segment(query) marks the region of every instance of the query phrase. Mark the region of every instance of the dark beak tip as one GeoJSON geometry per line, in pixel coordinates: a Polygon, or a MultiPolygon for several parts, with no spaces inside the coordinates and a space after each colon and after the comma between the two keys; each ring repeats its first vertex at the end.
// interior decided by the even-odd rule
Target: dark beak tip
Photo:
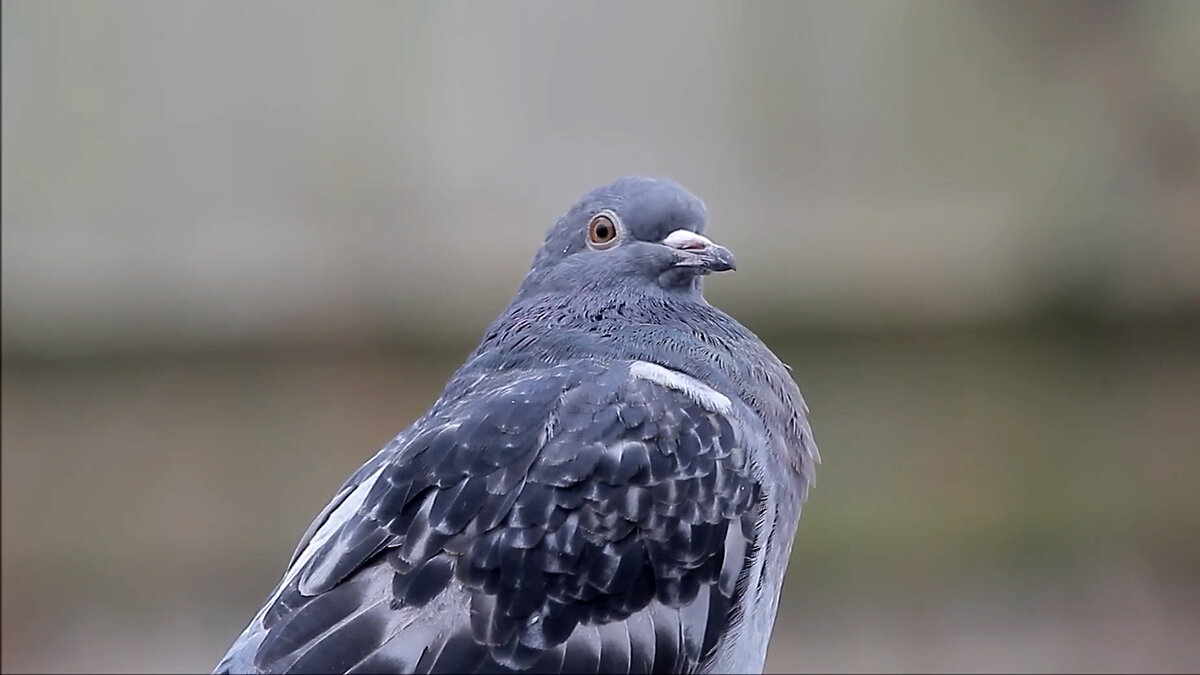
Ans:
{"type": "Polygon", "coordinates": [[[716,247],[711,256],[712,260],[710,265],[713,271],[736,271],[737,267],[735,258],[731,251],[723,247],[716,247]]]}

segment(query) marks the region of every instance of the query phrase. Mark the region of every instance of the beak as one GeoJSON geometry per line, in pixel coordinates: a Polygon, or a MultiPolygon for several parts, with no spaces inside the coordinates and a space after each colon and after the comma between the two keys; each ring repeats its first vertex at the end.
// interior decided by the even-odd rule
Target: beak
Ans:
{"type": "Polygon", "coordinates": [[[704,236],[689,230],[681,229],[672,232],[661,241],[662,244],[678,251],[676,266],[702,268],[703,273],[736,270],[734,256],[730,250],[716,244],[704,236]]]}

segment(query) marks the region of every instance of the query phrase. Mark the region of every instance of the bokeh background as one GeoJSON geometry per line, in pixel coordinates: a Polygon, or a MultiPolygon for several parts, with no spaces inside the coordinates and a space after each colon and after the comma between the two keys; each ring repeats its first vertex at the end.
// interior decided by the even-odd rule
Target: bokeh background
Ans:
{"type": "Polygon", "coordinates": [[[546,228],[586,189],[626,173],[673,176],[707,200],[713,237],[738,252],[740,272],[710,279],[708,295],[776,347],[805,391],[825,461],[803,517],[767,667],[773,671],[1196,671],[1200,665],[1200,2],[357,2],[108,2],[3,0],[2,231],[3,671],[208,672],[267,595],[306,525],[354,468],[422,412],[517,286],[546,228]]]}

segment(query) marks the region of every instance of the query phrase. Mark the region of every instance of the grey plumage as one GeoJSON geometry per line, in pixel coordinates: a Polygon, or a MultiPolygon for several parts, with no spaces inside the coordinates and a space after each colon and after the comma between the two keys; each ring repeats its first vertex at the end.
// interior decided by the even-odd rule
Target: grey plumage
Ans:
{"type": "Polygon", "coordinates": [[[702,276],[733,267],[732,254],[703,237],[706,215],[701,202],[673,181],[629,177],[590,192],[552,227],[513,303],[502,313],[429,410],[353,474],[305,533],[281,582],[217,667],[217,672],[761,672],[800,509],[819,460],[800,393],[782,363],[751,332],[702,298],[702,276]]]}

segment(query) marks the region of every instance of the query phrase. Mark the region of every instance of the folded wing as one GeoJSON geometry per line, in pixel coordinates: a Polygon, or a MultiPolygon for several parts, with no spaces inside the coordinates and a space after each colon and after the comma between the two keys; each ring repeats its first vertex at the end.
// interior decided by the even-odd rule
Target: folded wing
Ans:
{"type": "Polygon", "coordinates": [[[705,400],[632,373],[628,365],[603,366],[575,363],[533,371],[509,371],[467,389],[450,404],[435,409],[356,474],[308,532],[278,590],[218,668],[219,673],[252,669],[262,672],[686,672],[696,670],[727,631],[734,630],[761,515],[761,491],[752,474],[739,425],[705,400]]]}

